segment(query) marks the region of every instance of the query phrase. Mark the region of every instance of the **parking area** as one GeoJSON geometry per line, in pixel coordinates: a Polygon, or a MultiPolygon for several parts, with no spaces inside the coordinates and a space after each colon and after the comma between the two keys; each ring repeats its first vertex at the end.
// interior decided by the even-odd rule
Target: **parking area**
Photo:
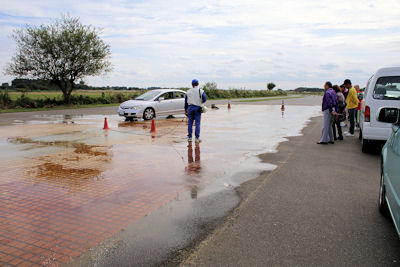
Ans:
{"type": "Polygon", "coordinates": [[[398,266],[400,261],[400,241],[396,232],[392,219],[383,217],[378,209],[380,170],[380,154],[361,153],[360,141],[354,137],[347,137],[342,141],[338,141],[333,145],[322,146],[316,144],[321,135],[322,117],[316,117],[303,131],[303,136],[291,138],[289,142],[284,142],[279,145],[278,152],[273,154],[265,154],[260,157],[265,161],[279,165],[274,171],[262,174],[259,178],[239,187],[239,192],[247,197],[220,227],[199,244],[182,265],[187,266],[398,266]]]}
{"type": "MultiPolygon", "coordinates": [[[[30,116],[28,120],[12,120],[0,127],[0,146],[2,150],[0,161],[0,263],[7,265],[57,265],[70,262],[118,233],[122,232],[164,205],[184,194],[189,194],[192,201],[213,192],[231,190],[245,181],[258,176],[262,171],[275,169],[275,165],[261,162],[256,155],[275,151],[279,142],[284,141],[285,137],[298,135],[311,117],[319,115],[319,108],[315,106],[287,106],[284,114],[278,105],[235,105],[230,111],[224,106],[217,110],[211,110],[204,115],[202,123],[202,144],[188,146],[186,139],[186,117],[156,120],[156,135],[150,135],[150,122],[125,122],[116,115],[108,115],[109,130],[102,130],[104,116],[91,113],[87,115],[71,114],[48,115],[44,114],[30,116]]],[[[181,242],[182,246],[191,242],[190,238],[181,242]]]]}

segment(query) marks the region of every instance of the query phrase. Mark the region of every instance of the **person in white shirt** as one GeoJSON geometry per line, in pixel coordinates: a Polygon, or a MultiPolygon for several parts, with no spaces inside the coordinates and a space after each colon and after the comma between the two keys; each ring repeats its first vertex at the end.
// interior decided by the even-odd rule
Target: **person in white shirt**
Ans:
{"type": "Polygon", "coordinates": [[[193,125],[193,121],[195,121],[195,142],[197,143],[201,142],[200,137],[200,124],[201,120],[202,106],[207,100],[204,90],[200,89],[198,80],[194,79],[192,82],[192,88],[187,91],[185,98],[185,113],[188,117],[188,141],[191,142],[192,140],[193,125]]]}

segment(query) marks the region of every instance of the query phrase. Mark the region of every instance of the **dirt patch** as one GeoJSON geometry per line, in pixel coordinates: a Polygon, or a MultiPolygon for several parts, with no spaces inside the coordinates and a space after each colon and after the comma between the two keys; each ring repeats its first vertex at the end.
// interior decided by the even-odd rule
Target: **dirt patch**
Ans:
{"type": "Polygon", "coordinates": [[[88,145],[83,143],[67,141],[48,141],[34,140],[30,138],[17,137],[15,138],[10,138],[8,139],[10,143],[23,144],[30,144],[38,146],[59,146],[67,148],[74,148],[74,153],[81,154],[87,154],[93,156],[104,156],[108,153],[97,150],[102,147],[101,146],[95,145],[88,145]]]}

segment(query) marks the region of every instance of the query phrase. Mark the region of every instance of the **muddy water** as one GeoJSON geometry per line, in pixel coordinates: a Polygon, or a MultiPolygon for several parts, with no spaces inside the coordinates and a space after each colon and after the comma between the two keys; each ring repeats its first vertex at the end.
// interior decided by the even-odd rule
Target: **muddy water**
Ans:
{"type": "MultiPolygon", "coordinates": [[[[188,144],[186,140],[187,121],[185,117],[156,120],[156,135],[150,135],[150,122],[125,122],[116,116],[108,117],[111,130],[102,130],[104,116],[42,116],[34,120],[0,128],[0,190],[8,193],[0,195],[5,204],[5,216],[0,219],[9,226],[15,219],[26,222],[28,226],[22,225],[22,229],[29,229],[29,219],[41,218],[45,223],[50,234],[68,229],[69,239],[57,238],[51,244],[50,251],[56,250],[65,241],[68,248],[84,252],[91,247],[95,247],[106,238],[135,223],[140,223],[146,215],[156,214],[156,210],[177,198],[183,201],[191,199],[183,204],[171,206],[170,210],[176,209],[182,219],[194,206],[204,202],[208,196],[229,195],[214,209],[220,209],[212,217],[220,216],[237,203],[231,192],[233,188],[250,179],[258,176],[261,171],[274,169],[275,165],[262,163],[256,155],[275,151],[279,142],[284,141],[286,136],[297,136],[309,118],[319,114],[319,107],[288,106],[283,115],[279,106],[235,106],[230,110],[225,109],[211,110],[203,116],[201,137],[204,141],[200,144],[188,144]],[[39,207],[30,211],[12,206],[17,202],[25,208],[27,199],[39,207]],[[93,222],[100,222],[99,226],[93,227],[93,222]],[[72,218],[66,220],[64,214],[72,218]],[[56,205],[51,201],[57,199],[56,205]],[[68,221],[68,227],[63,224],[68,221]],[[80,242],[75,239],[85,240],[80,242]]],[[[157,241],[164,248],[159,254],[164,256],[174,248],[183,246],[197,234],[195,230],[172,242],[166,233],[152,236],[148,228],[146,237],[157,241]]],[[[67,262],[77,255],[64,252],[53,258],[55,262],[67,262]],[[63,261],[63,256],[70,257],[63,261]]],[[[148,240],[143,242],[141,248],[160,249],[148,240]]],[[[141,263],[157,262],[156,256],[152,259],[136,254],[136,258],[149,259],[141,263]]],[[[17,229],[9,231],[10,238],[18,239],[17,229]]],[[[27,233],[36,241],[38,230],[27,233]]],[[[206,201],[208,209],[213,209],[213,202],[206,201]]],[[[107,265],[103,255],[97,261],[107,265]]],[[[199,219],[206,214],[198,208],[199,219]]],[[[177,233],[166,227],[166,232],[177,233]]],[[[147,227],[154,225],[148,222],[147,227]]]]}

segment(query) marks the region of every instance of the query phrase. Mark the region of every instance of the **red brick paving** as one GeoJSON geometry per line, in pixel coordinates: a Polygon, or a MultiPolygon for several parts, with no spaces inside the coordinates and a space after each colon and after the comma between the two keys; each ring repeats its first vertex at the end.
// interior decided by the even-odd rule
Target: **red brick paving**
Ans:
{"type": "Polygon", "coordinates": [[[96,172],[96,177],[84,176],[84,179],[78,176],[78,171],[54,173],[54,177],[42,175],[43,169],[37,170],[38,161],[27,162],[14,166],[0,167],[0,266],[28,266],[39,265],[56,266],[67,262],[83,253],[89,248],[97,245],[109,237],[176,197],[178,193],[187,188],[181,178],[184,168],[181,162],[175,166],[176,162],[167,163],[170,168],[166,170],[146,170],[149,166],[141,166],[127,162],[123,155],[121,157],[115,156],[112,162],[99,161],[97,165],[108,165],[100,172],[96,172]],[[179,173],[173,173],[172,169],[178,169],[179,173]]]}

